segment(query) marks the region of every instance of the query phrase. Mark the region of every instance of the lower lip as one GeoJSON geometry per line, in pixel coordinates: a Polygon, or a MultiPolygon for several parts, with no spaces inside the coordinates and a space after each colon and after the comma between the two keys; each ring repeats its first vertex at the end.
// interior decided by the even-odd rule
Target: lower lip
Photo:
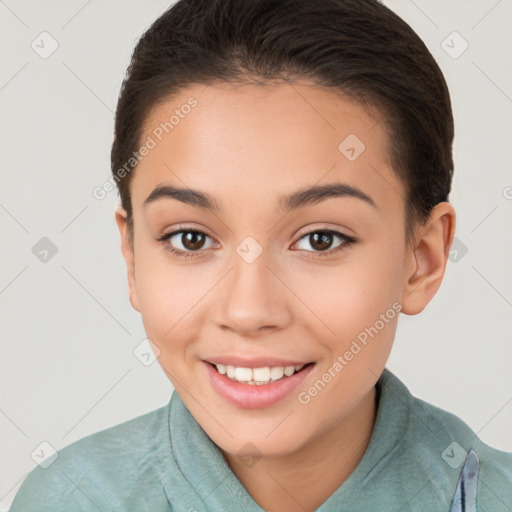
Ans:
{"type": "Polygon", "coordinates": [[[304,380],[313,368],[314,364],[309,364],[299,371],[288,377],[284,377],[272,383],[261,385],[252,385],[231,380],[225,375],[220,374],[211,364],[203,361],[209,378],[212,385],[218,394],[236,406],[248,409],[257,409],[269,407],[275,404],[291,394],[304,380]]]}

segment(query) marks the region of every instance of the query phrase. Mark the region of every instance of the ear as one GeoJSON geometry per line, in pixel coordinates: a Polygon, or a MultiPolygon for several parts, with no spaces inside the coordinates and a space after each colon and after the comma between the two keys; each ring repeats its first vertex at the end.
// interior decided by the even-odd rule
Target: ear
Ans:
{"type": "Polygon", "coordinates": [[[136,288],[135,274],[134,251],[133,244],[127,219],[127,213],[120,205],[116,208],[115,215],[115,219],[118,226],[121,238],[121,251],[127,267],[127,273],[129,289],[129,297],[132,307],[136,310],[140,312],[136,288]]]}
{"type": "Polygon", "coordinates": [[[454,208],[447,202],[438,203],[432,210],[430,218],[425,226],[420,227],[416,235],[416,240],[410,254],[407,279],[402,296],[402,312],[409,315],[419,314],[428,304],[440,287],[444,274],[454,236],[456,220],[454,208]]]}

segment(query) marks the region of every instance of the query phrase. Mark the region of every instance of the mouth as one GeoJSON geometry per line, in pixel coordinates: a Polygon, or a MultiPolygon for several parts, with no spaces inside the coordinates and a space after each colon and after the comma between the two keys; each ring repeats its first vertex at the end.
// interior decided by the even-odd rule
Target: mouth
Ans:
{"type": "Polygon", "coordinates": [[[224,375],[229,379],[233,381],[250,385],[266,385],[291,376],[301,371],[306,366],[315,363],[308,363],[296,365],[280,366],[264,366],[256,368],[242,367],[238,367],[231,365],[218,364],[214,363],[209,363],[214,367],[219,374],[224,375]]]}
{"type": "Polygon", "coordinates": [[[236,361],[212,362],[203,360],[203,365],[213,390],[220,396],[235,406],[247,409],[260,409],[272,406],[285,399],[291,399],[297,389],[305,380],[316,364],[315,362],[292,364],[287,362],[286,366],[275,366],[277,361],[272,361],[272,366],[262,366],[262,361],[251,363],[245,362],[245,366],[237,366],[223,363],[236,361]]]}

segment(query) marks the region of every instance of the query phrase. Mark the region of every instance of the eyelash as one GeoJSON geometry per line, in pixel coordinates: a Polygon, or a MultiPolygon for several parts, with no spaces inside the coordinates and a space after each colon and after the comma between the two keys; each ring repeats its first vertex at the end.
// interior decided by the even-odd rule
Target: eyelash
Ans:
{"type": "MultiPolygon", "coordinates": [[[[317,229],[305,233],[300,236],[297,242],[301,240],[305,237],[314,233],[331,234],[341,239],[342,243],[338,246],[332,249],[325,251],[305,251],[313,254],[308,257],[319,258],[326,257],[345,249],[355,244],[358,240],[355,238],[332,229],[317,229]]],[[[164,234],[154,239],[159,243],[165,246],[164,248],[175,256],[187,258],[193,258],[199,256],[202,251],[184,251],[173,248],[167,241],[175,235],[181,233],[198,233],[210,238],[207,233],[199,229],[189,229],[182,227],[170,233],[164,234]]]]}
{"type": "Polygon", "coordinates": [[[182,227],[170,233],[161,235],[155,239],[158,243],[162,244],[166,250],[175,255],[179,257],[191,258],[198,256],[201,251],[184,251],[178,250],[170,246],[167,241],[175,235],[181,233],[198,233],[211,238],[207,233],[199,229],[187,229],[182,227]]]}

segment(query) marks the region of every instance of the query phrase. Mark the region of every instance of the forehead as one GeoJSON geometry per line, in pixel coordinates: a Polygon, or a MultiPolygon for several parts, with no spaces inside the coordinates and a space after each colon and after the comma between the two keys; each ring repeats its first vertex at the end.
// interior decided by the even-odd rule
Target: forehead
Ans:
{"type": "Polygon", "coordinates": [[[339,182],[358,187],[383,206],[393,209],[401,208],[403,189],[390,165],[389,138],[386,126],[378,117],[378,111],[370,111],[348,97],[303,82],[236,86],[232,84],[194,85],[153,108],[144,125],[141,144],[151,139],[153,147],[138,165],[131,186],[134,203],[142,203],[157,184],[168,183],[207,191],[214,197],[223,198],[234,205],[241,194],[259,204],[263,201],[268,203],[288,192],[316,184],[339,182]]]}

